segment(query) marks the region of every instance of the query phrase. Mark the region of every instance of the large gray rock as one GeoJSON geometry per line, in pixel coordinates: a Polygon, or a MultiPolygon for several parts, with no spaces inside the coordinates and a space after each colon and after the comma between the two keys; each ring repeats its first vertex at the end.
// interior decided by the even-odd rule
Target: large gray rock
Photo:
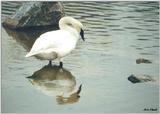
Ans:
{"type": "Polygon", "coordinates": [[[43,26],[58,25],[59,19],[64,16],[64,12],[63,5],[59,2],[41,2],[34,1],[30,2],[26,2],[19,8],[15,14],[15,15],[10,18],[6,19],[3,23],[3,26],[13,29],[21,29],[25,28],[38,27],[38,28],[43,26]]]}

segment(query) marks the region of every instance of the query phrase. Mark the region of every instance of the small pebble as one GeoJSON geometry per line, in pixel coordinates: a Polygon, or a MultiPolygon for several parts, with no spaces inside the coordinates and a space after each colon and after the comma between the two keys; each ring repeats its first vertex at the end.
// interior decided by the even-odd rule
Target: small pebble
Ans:
{"type": "Polygon", "coordinates": [[[150,60],[142,58],[140,58],[136,60],[137,65],[138,64],[145,63],[152,63],[150,60]]]}
{"type": "Polygon", "coordinates": [[[133,83],[140,83],[144,82],[153,81],[151,82],[155,81],[151,76],[147,75],[140,75],[138,76],[133,74],[129,76],[128,79],[130,81],[133,83]]]}

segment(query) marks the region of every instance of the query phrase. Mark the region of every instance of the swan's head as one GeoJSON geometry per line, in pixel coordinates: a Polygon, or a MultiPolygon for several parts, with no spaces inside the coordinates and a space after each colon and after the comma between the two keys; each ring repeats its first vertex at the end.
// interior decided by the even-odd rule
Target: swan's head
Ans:
{"type": "Polygon", "coordinates": [[[72,27],[73,28],[79,33],[83,40],[84,42],[84,35],[83,26],[81,22],[76,19],[73,18],[73,17],[65,16],[67,17],[62,17],[59,22],[59,25],[60,29],[67,29],[68,27],[72,27]]]}

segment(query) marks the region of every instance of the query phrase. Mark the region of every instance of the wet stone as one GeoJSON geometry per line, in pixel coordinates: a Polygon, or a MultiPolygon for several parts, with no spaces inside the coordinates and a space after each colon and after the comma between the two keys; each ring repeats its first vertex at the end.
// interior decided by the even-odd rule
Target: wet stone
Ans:
{"type": "Polygon", "coordinates": [[[30,2],[27,2],[22,5],[11,18],[7,18],[2,24],[5,28],[6,27],[13,29],[21,29],[35,27],[40,27],[54,25],[58,25],[59,19],[64,16],[64,10],[63,5],[59,2],[41,2],[34,1],[30,2]]]}
{"type": "Polygon", "coordinates": [[[130,82],[135,83],[139,83],[151,81],[154,82],[156,80],[151,77],[152,76],[146,75],[135,75],[133,74],[129,76],[128,79],[130,82]]]}
{"type": "Polygon", "coordinates": [[[136,60],[137,65],[138,64],[145,63],[152,63],[150,60],[142,58],[140,58],[136,60]]]}

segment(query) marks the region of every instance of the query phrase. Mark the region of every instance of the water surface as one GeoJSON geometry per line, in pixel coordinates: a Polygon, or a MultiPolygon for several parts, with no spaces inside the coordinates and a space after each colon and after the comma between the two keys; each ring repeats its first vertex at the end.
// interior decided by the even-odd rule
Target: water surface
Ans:
{"type": "MultiPolygon", "coordinates": [[[[48,64],[48,61],[41,61],[33,57],[28,59],[24,57],[36,39],[42,32],[38,32],[33,31],[27,32],[18,32],[2,29],[2,108],[2,112],[7,113],[30,113],[28,112],[37,113],[77,113],[84,112],[91,113],[95,112],[108,113],[113,113],[117,112],[126,113],[132,112],[135,113],[146,112],[145,109],[153,108],[158,110],[159,106],[159,96],[158,92],[159,86],[158,82],[159,72],[159,12],[159,2],[63,2],[66,14],[66,15],[74,17],[80,20],[85,25],[85,35],[86,41],[84,42],[80,40],[75,50],[68,56],[64,58],[64,64],[65,72],[62,72],[56,69],[49,69],[44,66],[48,64]],[[132,74],[137,74],[139,75],[144,74],[149,75],[154,78],[157,82],[150,82],[133,84],[126,79],[132,74]],[[153,61],[151,64],[136,64],[136,59],[143,58],[153,61]],[[75,93],[79,87],[82,83],[82,89],[78,98],[75,93]],[[31,80],[28,76],[38,77],[31,80]],[[54,76],[60,77],[60,79],[54,78],[54,76]]],[[[2,2],[2,20],[11,15],[12,15],[21,4],[21,2],[2,2]]],[[[58,60],[54,62],[58,65],[58,60]]],[[[148,112],[158,112],[149,110],[148,112]]]]}

